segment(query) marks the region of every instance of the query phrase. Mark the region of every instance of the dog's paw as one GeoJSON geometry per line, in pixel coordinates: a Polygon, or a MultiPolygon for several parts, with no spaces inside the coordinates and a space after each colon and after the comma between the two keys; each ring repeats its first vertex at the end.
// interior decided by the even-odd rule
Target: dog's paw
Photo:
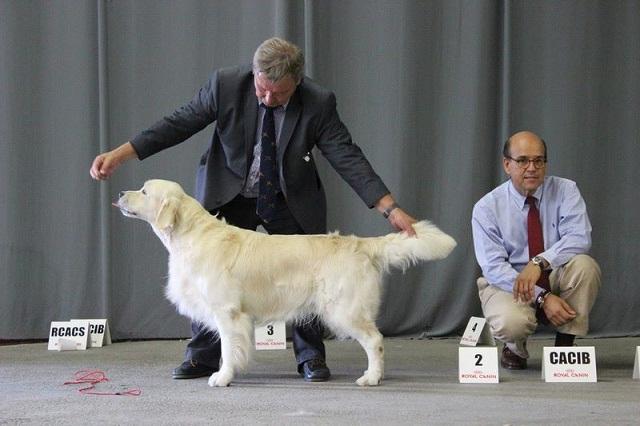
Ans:
{"type": "Polygon", "coordinates": [[[363,376],[358,379],[357,378],[356,384],[360,386],[378,386],[381,382],[382,378],[382,374],[372,374],[367,371],[363,376]]]}
{"type": "Polygon", "coordinates": [[[219,371],[211,375],[208,381],[209,386],[214,387],[224,387],[229,386],[233,375],[223,373],[219,371]]]}

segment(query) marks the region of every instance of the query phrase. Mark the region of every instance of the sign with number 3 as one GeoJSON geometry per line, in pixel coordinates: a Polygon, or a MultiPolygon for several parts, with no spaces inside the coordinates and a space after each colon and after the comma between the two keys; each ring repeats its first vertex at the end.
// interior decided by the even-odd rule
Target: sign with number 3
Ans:
{"type": "Polygon", "coordinates": [[[268,323],[261,326],[255,326],[255,345],[257,350],[263,350],[286,349],[286,327],[284,321],[275,321],[277,322],[268,323]]]}

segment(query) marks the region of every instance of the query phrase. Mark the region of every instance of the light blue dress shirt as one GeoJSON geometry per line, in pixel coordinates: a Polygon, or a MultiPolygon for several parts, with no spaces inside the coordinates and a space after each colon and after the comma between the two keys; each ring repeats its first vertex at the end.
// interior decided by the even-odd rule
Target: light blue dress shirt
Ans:
{"type": "MultiPolygon", "coordinates": [[[[518,192],[509,180],[488,193],[475,204],[472,215],[472,228],[476,258],[488,282],[508,292],[512,292],[516,277],[529,261],[527,229],[527,217],[529,208],[525,201],[526,197],[518,192]]],[[[553,269],[563,265],[576,255],[587,253],[591,246],[591,226],[584,201],[574,181],[549,175],[533,195],[537,200],[542,225],[545,251],[539,255],[549,262],[553,269]]],[[[536,286],[536,296],[543,290],[536,286]]]]}

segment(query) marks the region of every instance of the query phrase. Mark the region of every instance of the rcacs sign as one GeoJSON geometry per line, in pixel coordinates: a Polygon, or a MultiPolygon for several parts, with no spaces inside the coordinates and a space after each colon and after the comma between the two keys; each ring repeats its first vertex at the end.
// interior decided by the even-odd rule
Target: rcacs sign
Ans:
{"type": "Polygon", "coordinates": [[[66,350],[86,350],[89,340],[90,326],[88,321],[51,321],[48,346],[48,350],[55,350],[59,351],[66,350]]]}

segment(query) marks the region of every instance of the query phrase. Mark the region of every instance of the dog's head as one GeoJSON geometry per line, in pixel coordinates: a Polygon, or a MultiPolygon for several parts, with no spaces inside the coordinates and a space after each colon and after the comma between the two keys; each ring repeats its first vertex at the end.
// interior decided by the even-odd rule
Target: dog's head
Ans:
{"type": "Polygon", "coordinates": [[[157,179],[147,181],[141,189],[136,191],[124,191],[120,192],[118,201],[112,204],[119,208],[123,215],[143,220],[151,224],[154,229],[166,232],[174,227],[178,207],[185,194],[180,185],[174,182],[157,179]]]}

